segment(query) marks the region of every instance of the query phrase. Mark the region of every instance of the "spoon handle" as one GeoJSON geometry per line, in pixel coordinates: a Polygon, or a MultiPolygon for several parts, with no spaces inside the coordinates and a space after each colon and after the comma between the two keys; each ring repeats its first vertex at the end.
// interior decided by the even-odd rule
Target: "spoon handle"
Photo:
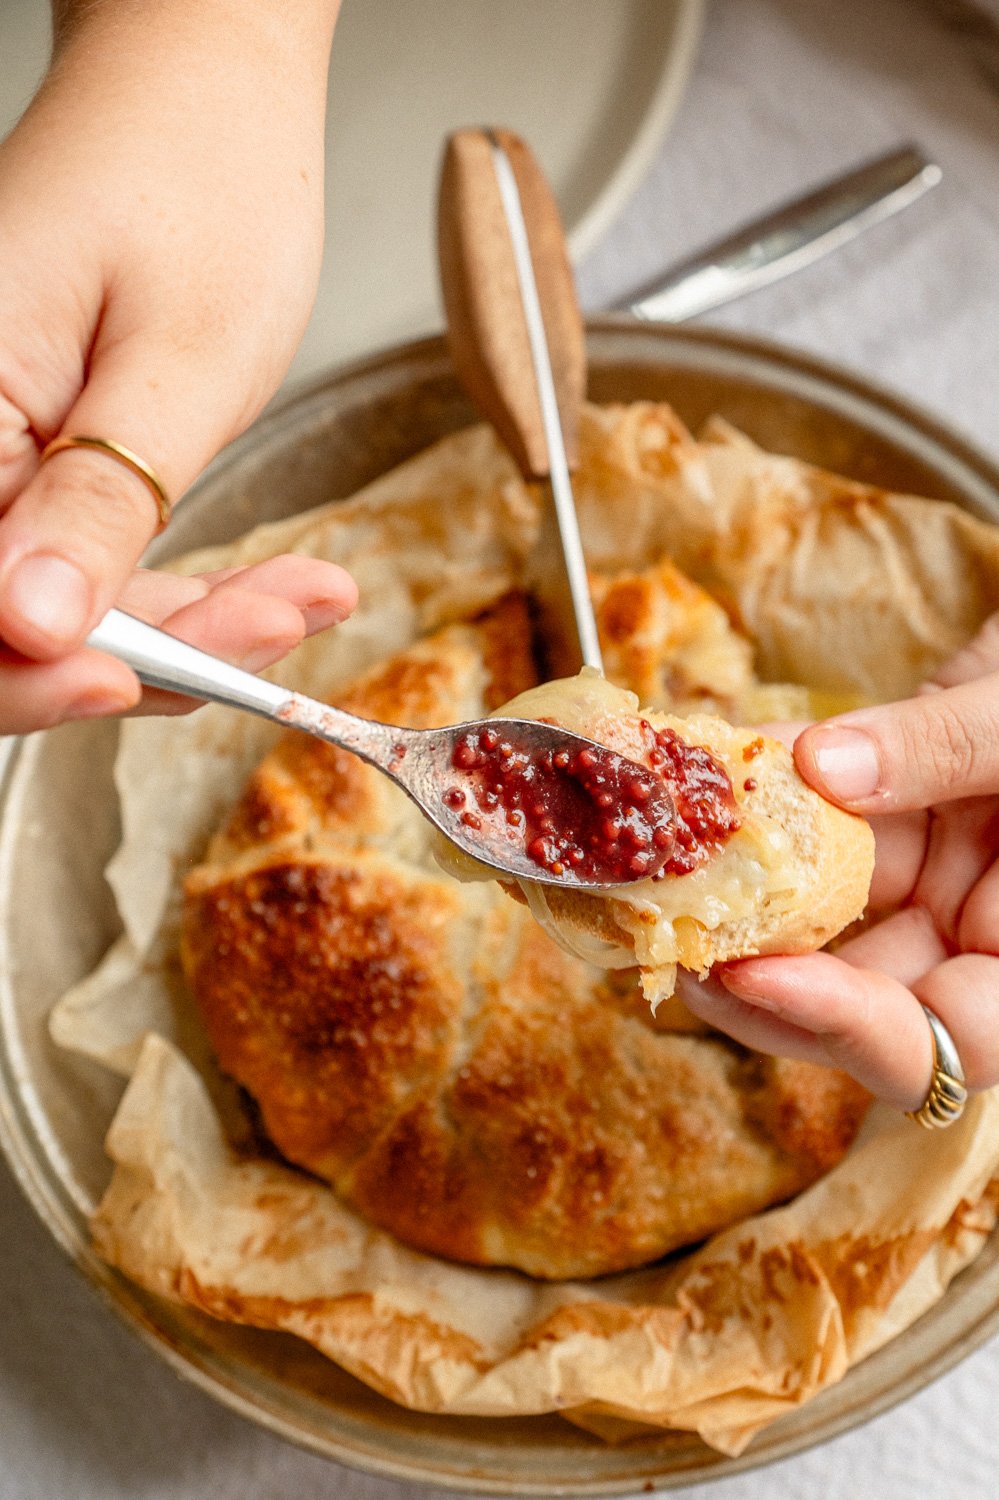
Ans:
{"type": "Polygon", "coordinates": [[[240,709],[314,735],[352,751],[385,771],[397,772],[398,744],[409,740],[411,731],[363,719],[304,696],[232,665],[118,609],[111,609],[89,634],[86,644],[116,657],[130,667],[145,685],[240,709]]]}
{"type": "Polygon", "coordinates": [[[940,168],[915,147],[909,146],[872,161],[777,209],[662,274],[652,282],[616,301],[612,306],[646,321],[676,323],[718,307],[803,269],[909,205],[942,180],[940,168]]]}
{"type": "Polygon", "coordinates": [[[111,609],[89,634],[87,645],[108,653],[127,664],[145,685],[227,705],[270,718],[274,717],[291,696],[289,690],[225,662],[119,609],[111,609]]]}

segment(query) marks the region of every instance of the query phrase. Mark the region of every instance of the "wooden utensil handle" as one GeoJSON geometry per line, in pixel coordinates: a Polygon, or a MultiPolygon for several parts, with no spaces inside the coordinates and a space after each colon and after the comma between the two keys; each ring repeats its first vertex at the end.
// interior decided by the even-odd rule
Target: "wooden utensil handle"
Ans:
{"type": "Polygon", "coordinates": [[[520,196],[551,362],[566,454],[571,468],[577,463],[579,412],[586,386],[585,335],[560,218],[550,187],[527,145],[511,131],[468,129],[454,133],[447,141],[441,173],[438,208],[438,248],[451,354],[458,374],[473,400],[495,427],[525,476],[538,478],[549,474],[548,454],[511,239],[503,207],[492,154],[494,139],[510,160],[520,196]]]}

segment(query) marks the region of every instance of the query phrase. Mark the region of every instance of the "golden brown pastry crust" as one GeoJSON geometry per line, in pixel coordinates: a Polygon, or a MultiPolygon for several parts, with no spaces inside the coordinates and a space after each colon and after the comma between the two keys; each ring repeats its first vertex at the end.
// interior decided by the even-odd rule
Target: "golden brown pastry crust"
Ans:
{"type": "MultiPolygon", "coordinates": [[[[852,1140],[867,1105],[866,1095],[841,1074],[758,1057],[717,1036],[675,1031],[651,1016],[633,973],[604,974],[563,952],[495,885],[458,886],[434,866],[428,827],[401,794],[350,756],[303,736],[287,735],[259,767],[230,820],[186,883],[183,951],[186,972],[222,1067],[254,1095],[270,1138],[287,1158],[329,1180],[362,1215],[420,1249],[474,1263],[512,1265],[540,1277],[590,1276],[641,1264],[799,1191],[839,1159],[852,1140]]],[[[341,701],[353,709],[419,727],[483,713],[534,681],[530,628],[524,601],[511,597],[474,625],[450,626],[371,672],[341,701]]]]}

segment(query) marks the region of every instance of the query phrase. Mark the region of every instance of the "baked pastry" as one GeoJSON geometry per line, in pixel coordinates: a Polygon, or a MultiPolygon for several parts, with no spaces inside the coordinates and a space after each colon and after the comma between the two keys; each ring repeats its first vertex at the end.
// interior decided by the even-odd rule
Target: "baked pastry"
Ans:
{"type": "MultiPolygon", "coordinates": [[[[468,1262],[511,1266],[547,1279],[591,1276],[639,1265],[796,1193],[839,1160],[854,1136],[869,1101],[844,1075],[800,1063],[759,1057],[689,1021],[684,1030],[649,1010],[634,971],[607,972],[562,950],[496,883],[459,885],[435,863],[433,832],[402,794],[354,757],[303,736],[288,734],[262,762],[230,818],[186,883],[183,940],[184,968],[221,1066],[254,1097],[267,1136],[287,1159],[326,1179],[361,1215],[419,1249],[468,1262]]],[[[510,596],[475,623],[447,626],[364,676],[339,702],[355,711],[421,728],[482,715],[536,683],[528,609],[522,597],[510,596]]]]}

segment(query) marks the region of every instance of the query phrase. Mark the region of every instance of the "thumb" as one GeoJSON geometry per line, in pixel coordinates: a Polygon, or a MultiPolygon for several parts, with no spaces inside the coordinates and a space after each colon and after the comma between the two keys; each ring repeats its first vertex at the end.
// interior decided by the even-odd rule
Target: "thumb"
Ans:
{"type": "MultiPolygon", "coordinates": [[[[51,661],[75,649],[115,600],[160,523],[156,501],[146,482],[111,454],[84,448],[67,448],[42,465],[0,519],[0,641],[29,658],[51,661]]],[[[177,496],[196,476],[225,439],[214,432],[210,398],[194,411],[191,372],[168,379],[169,366],[137,342],[120,346],[94,363],[90,379],[62,424],[61,434],[108,438],[134,452],[153,468],[168,495],[177,496]],[[150,368],[159,371],[159,381],[150,380],[150,368]]]]}
{"type": "Polygon", "coordinates": [[[881,707],[854,711],[806,729],[794,743],[794,758],[801,776],[820,793],[850,810],[865,814],[917,810],[950,800],[999,793],[999,676],[999,672],[961,685],[881,707]]]}

